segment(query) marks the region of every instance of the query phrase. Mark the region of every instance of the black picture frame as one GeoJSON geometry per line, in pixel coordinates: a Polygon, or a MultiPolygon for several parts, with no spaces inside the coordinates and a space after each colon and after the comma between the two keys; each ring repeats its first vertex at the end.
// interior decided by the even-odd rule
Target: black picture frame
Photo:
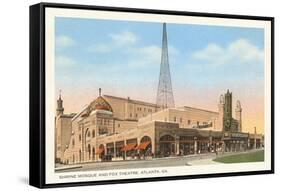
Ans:
{"type": "Polygon", "coordinates": [[[81,5],[49,3],[40,3],[35,5],[30,6],[30,82],[30,96],[29,100],[30,104],[30,118],[29,159],[29,184],[39,188],[47,188],[73,186],[97,185],[108,184],[142,182],[153,181],[161,181],[185,179],[204,178],[220,177],[249,175],[266,174],[274,173],[274,18],[270,17],[224,14],[188,12],[165,10],[139,9],[131,8],[112,7],[81,5]],[[262,171],[233,172],[225,173],[217,173],[213,174],[176,176],[149,178],[126,179],[118,180],[109,180],[86,182],[46,184],[45,179],[45,113],[45,92],[45,64],[45,36],[45,8],[67,8],[85,10],[91,10],[114,11],[123,12],[144,13],[174,15],[193,16],[234,19],[241,19],[267,21],[271,21],[271,150],[271,169],[262,171]]]}

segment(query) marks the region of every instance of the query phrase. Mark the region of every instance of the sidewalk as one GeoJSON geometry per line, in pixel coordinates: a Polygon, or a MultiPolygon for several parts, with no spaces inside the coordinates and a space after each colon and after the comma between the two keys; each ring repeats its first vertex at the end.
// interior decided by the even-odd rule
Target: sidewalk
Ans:
{"type": "Polygon", "coordinates": [[[63,166],[57,167],[56,166],[55,171],[68,170],[80,168],[82,168],[82,165],[69,165],[67,166],[63,166]]]}
{"type": "Polygon", "coordinates": [[[212,158],[208,158],[210,159],[201,159],[189,161],[185,164],[188,166],[203,165],[214,165],[221,164],[212,160],[214,159],[212,158]]]}

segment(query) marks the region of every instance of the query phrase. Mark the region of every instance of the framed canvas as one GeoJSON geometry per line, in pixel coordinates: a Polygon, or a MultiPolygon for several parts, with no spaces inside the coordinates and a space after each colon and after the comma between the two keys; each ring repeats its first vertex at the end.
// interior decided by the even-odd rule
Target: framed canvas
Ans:
{"type": "Polygon", "coordinates": [[[139,182],[261,174],[274,173],[274,18],[269,17],[173,11],[77,5],[40,3],[30,7],[30,185],[42,188],[71,186],[139,182]]]}

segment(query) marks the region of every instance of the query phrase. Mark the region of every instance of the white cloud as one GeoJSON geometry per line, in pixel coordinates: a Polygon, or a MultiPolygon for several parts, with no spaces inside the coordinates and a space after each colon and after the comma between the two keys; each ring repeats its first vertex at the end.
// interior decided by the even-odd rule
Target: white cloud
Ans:
{"type": "Polygon", "coordinates": [[[75,43],[75,41],[71,38],[67,36],[63,35],[56,37],[56,46],[59,47],[70,47],[74,45],[75,43]]]}
{"type": "Polygon", "coordinates": [[[179,50],[175,47],[171,45],[168,45],[168,51],[169,55],[174,56],[178,55],[180,53],[179,50]]]}
{"type": "Polygon", "coordinates": [[[149,46],[143,47],[136,47],[132,49],[129,49],[128,52],[132,57],[128,63],[128,66],[131,67],[145,67],[150,66],[153,64],[160,64],[161,56],[161,48],[157,46],[153,45],[149,46]]]}
{"type": "MultiPolygon", "coordinates": [[[[151,45],[141,46],[138,42],[140,38],[135,34],[129,31],[124,31],[114,34],[108,34],[111,40],[106,43],[101,43],[93,44],[88,47],[88,51],[95,53],[109,53],[113,52],[118,53],[124,55],[122,62],[128,63],[128,66],[132,68],[145,67],[149,67],[156,64],[158,67],[161,61],[161,47],[156,45],[151,45]]],[[[168,47],[169,52],[169,56],[175,56],[179,54],[179,52],[173,45],[168,47]]]]}
{"type": "Polygon", "coordinates": [[[259,63],[263,62],[264,56],[264,51],[251,43],[251,42],[245,39],[239,39],[235,41],[234,41],[227,46],[223,47],[214,43],[211,43],[207,45],[204,49],[194,52],[191,56],[191,62],[197,62],[209,64],[214,65],[230,64],[235,63],[239,64],[240,63],[250,63],[254,62],[259,63]]]}
{"type": "Polygon", "coordinates": [[[113,41],[114,44],[117,45],[126,45],[135,44],[137,42],[138,38],[135,34],[129,31],[122,31],[121,33],[113,34],[111,34],[109,35],[113,41]]]}
{"type": "Polygon", "coordinates": [[[134,50],[136,54],[139,54],[142,58],[151,60],[156,61],[160,60],[161,56],[161,48],[157,46],[153,45],[149,46],[137,48],[134,50]]]}
{"type": "Polygon", "coordinates": [[[95,53],[108,53],[112,51],[120,49],[121,47],[125,47],[126,48],[129,46],[135,45],[135,44],[139,38],[133,33],[129,31],[122,31],[122,32],[114,34],[109,34],[110,39],[112,39],[109,42],[93,44],[88,47],[88,51],[95,53]]]}
{"type": "MultiPolygon", "coordinates": [[[[149,45],[151,46],[139,47],[135,47],[128,50],[130,55],[132,55],[132,60],[128,62],[130,63],[128,65],[131,67],[149,67],[153,65],[155,66],[159,66],[161,61],[161,56],[162,48],[158,46],[154,45],[149,45]]],[[[174,57],[179,54],[179,50],[172,46],[170,46],[168,47],[169,55],[169,60],[172,57],[174,57]]]]}
{"type": "Polygon", "coordinates": [[[60,55],[58,56],[56,56],[55,61],[56,65],[65,66],[71,66],[76,64],[76,63],[73,59],[66,56],[60,55]]]}
{"type": "Polygon", "coordinates": [[[264,51],[252,44],[248,41],[244,39],[240,39],[230,44],[230,46],[228,48],[230,53],[231,51],[234,57],[235,56],[239,56],[244,62],[251,61],[263,61],[264,57],[264,51]]]}

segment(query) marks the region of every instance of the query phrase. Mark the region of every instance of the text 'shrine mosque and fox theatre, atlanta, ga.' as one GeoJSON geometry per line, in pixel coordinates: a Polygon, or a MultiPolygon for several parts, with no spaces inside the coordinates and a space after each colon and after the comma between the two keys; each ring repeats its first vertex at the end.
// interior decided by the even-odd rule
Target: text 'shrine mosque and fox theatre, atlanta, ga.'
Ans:
{"type": "Polygon", "coordinates": [[[71,164],[87,162],[128,160],[134,160],[176,156],[192,155],[210,152],[236,152],[263,147],[263,135],[255,133],[251,134],[247,132],[243,132],[242,119],[242,106],[239,100],[236,100],[235,109],[235,119],[232,114],[233,108],[232,94],[228,89],[224,95],[218,96],[218,111],[211,111],[185,106],[179,107],[175,107],[169,66],[167,41],[166,24],[163,25],[162,49],[161,64],[160,73],[156,103],[149,103],[129,98],[123,98],[110,95],[102,95],[100,88],[99,91],[99,96],[90,103],[77,114],[64,114],[63,101],[60,94],[57,104],[55,124],[55,163],[71,164]]]}

